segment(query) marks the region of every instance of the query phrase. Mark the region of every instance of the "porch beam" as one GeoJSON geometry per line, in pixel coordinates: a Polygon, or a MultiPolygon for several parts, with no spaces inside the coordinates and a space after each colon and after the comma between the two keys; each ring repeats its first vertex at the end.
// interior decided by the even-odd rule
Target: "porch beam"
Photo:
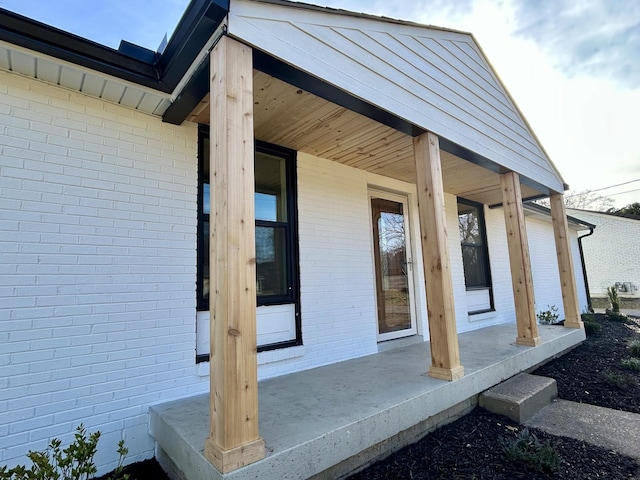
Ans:
{"type": "Polygon", "coordinates": [[[465,374],[460,361],[458,338],[455,319],[453,288],[447,239],[446,218],[439,140],[435,134],[428,132],[413,138],[415,163],[417,178],[417,193],[421,232],[421,245],[422,249],[428,312],[428,321],[430,337],[431,363],[428,374],[433,377],[450,381],[460,378],[465,374]]]}
{"type": "Polygon", "coordinates": [[[530,258],[520,184],[519,175],[515,172],[508,172],[501,175],[501,182],[505,221],[506,226],[512,283],[516,314],[517,332],[516,345],[535,346],[540,345],[540,338],[538,334],[533,284],[530,258]]]}
{"type": "Polygon", "coordinates": [[[562,194],[551,194],[550,199],[551,213],[555,240],[562,295],[565,318],[564,326],[567,328],[583,328],[583,323],[580,316],[574,267],[571,252],[566,212],[562,194]]]}
{"type": "Polygon", "coordinates": [[[211,150],[210,161],[211,194],[210,259],[211,280],[210,297],[210,434],[205,444],[205,456],[220,472],[226,473],[265,457],[265,445],[258,432],[257,340],[256,331],[256,293],[254,183],[253,92],[252,53],[251,48],[225,36],[221,38],[210,54],[210,119],[211,150]]]}

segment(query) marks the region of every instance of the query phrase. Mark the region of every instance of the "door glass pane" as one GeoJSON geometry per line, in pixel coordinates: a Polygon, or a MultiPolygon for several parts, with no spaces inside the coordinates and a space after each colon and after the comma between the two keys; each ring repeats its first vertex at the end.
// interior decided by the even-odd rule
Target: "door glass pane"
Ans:
{"type": "Polygon", "coordinates": [[[256,226],[256,242],[257,276],[256,281],[257,295],[262,295],[279,296],[288,294],[288,286],[286,264],[286,247],[285,236],[286,230],[282,227],[274,227],[256,226]]]}
{"type": "Polygon", "coordinates": [[[378,321],[380,334],[412,328],[410,306],[409,287],[405,235],[405,221],[402,203],[382,199],[372,198],[372,204],[374,248],[376,275],[378,321]]]}

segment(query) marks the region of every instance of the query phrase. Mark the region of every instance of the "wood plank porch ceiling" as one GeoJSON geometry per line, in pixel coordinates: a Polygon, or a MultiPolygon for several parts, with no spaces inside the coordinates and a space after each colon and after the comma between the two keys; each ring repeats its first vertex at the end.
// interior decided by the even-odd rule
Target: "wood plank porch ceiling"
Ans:
{"type": "MultiPolygon", "coordinates": [[[[371,119],[325,100],[259,71],[254,70],[254,120],[255,138],[371,172],[415,184],[415,173],[412,137],[371,119]]],[[[496,173],[448,153],[441,151],[444,191],[471,200],[490,205],[502,202],[500,176],[496,173]]],[[[209,97],[206,96],[187,119],[196,123],[209,124],[209,97]]],[[[523,198],[539,195],[538,191],[522,185],[523,198]]]]}

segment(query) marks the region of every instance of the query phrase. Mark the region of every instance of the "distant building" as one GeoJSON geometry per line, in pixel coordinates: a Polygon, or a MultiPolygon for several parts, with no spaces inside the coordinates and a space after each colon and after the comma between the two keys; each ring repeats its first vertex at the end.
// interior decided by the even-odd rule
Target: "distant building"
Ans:
{"type": "Polygon", "coordinates": [[[596,225],[595,229],[592,234],[582,240],[582,244],[586,266],[590,295],[594,298],[607,298],[607,288],[615,286],[620,297],[628,299],[637,299],[640,304],[640,217],[632,215],[626,215],[622,216],[609,213],[574,209],[567,209],[567,213],[572,216],[596,225]]]}

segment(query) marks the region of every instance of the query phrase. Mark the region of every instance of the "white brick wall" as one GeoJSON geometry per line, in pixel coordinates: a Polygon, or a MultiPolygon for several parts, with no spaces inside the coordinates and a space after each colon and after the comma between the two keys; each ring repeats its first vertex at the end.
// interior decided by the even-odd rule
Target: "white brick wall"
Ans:
{"type": "Polygon", "coordinates": [[[25,463],[27,450],[44,448],[53,435],[69,442],[76,426],[83,421],[90,431],[99,430],[103,433],[98,461],[102,472],[114,467],[116,442],[121,438],[126,439],[132,461],[153,456],[154,443],[147,433],[147,410],[150,403],[208,390],[208,386],[196,373],[194,362],[195,324],[197,133],[195,125],[172,126],[140,113],[5,72],[0,72],[0,345],[0,464],[25,463]]]}
{"type": "MultiPolygon", "coordinates": [[[[195,366],[196,324],[195,299],[196,262],[197,132],[195,125],[172,126],[138,112],[0,71],[0,367],[0,464],[24,463],[27,450],[44,448],[53,435],[68,443],[78,423],[103,433],[98,463],[102,473],[114,467],[117,440],[126,439],[131,461],[152,457],[154,445],[148,434],[148,405],[209,390],[205,366],[195,366]]],[[[260,379],[374,353],[378,351],[368,186],[408,193],[411,218],[418,332],[428,338],[415,187],[300,153],[298,169],[301,306],[304,346],[260,353],[260,379]]],[[[502,209],[486,210],[496,312],[468,317],[457,223],[456,197],[445,196],[458,330],[463,331],[515,320],[502,209]]],[[[556,302],[554,289],[542,284],[542,303],[556,302]]]]}
{"type": "Polygon", "coordinates": [[[366,176],[365,172],[300,153],[298,157],[298,201],[302,332],[304,345],[304,356],[260,366],[259,375],[263,378],[317,366],[376,352],[376,314],[374,296],[374,284],[366,176]]]}
{"type": "Polygon", "coordinates": [[[619,292],[620,296],[640,297],[640,257],[639,253],[640,235],[640,220],[625,218],[601,213],[569,209],[568,214],[597,226],[593,234],[582,241],[590,290],[593,297],[606,297],[606,289],[618,282],[623,283],[627,282],[634,285],[639,289],[629,292],[619,292]]]}

